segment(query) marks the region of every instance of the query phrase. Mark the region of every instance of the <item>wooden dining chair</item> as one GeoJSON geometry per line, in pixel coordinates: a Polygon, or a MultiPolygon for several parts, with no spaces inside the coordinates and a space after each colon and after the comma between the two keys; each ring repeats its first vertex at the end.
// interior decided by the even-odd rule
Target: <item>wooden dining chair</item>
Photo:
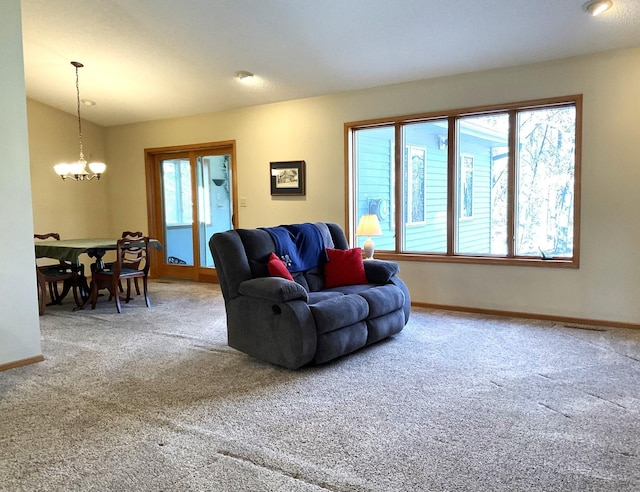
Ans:
{"type": "Polygon", "coordinates": [[[77,271],[52,268],[40,267],[36,266],[37,283],[38,291],[39,314],[44,315],[47,305],[62,304],[62,299],[66,296],[58,294],[56,287],[51,287],[57,285],[58,282],[69,282],[75,300],[76,306],[81,306],[83,301],[79,292],[79,284],[77,271]],[[47,292],[48,290],[52,300],[50,303],[46,303],[47,292]]]}
{"type": "MultiPolygon", "coordinates": [[[[73,290],[74,300],[78,306],[82,304],[81,296],[78,291],[80,284],[80,275],[83,275],[83,266],[74,264],[60,260],[56,263],[39,264],[36,258],[36,269],[38,293],[39,305],[39,315],[44,314],[47,305],[61,304],[69,290],[73,290]],[[62,281],[63,287],[61,292],[59,289],[59,285],[62,281]],[[47,293],[49,294],[50,302],[46,302],[47,293]]],[[[48,233],[44,234],[34,234],[34,239],[43,240],[60,240],[60,233],[48,233]]]]}
{"type": "Polygon", "coordinates": [[[143,285],[143,292],[146,306],[150,308],[150,302],[148,294],[149,250],[149,237],[145,236],[139,238],[122,238],[117,241],[116,252],[116,261],[105,266],[104,270],[93,271],[91,286],[91,298],[92,310],[96,307],[99,290],[106,289],[110,292],[109,300],[114,298],[118,314],[122,312],[120,293],[121,280],[127,280],[127,287],[125,300],[127,304],[130,300],[130,280],[141,278],[143,285]],[[128,262],[127,257],[129,250],[140,250],[140,262],[128,262]]]}
{"type": "MultiPolygon", "coordinates": [[[[143,259],[142,248],[130,248],[125,252],[124,264],[126,268],[138,269],[143,259]]],[[[131,232],[133,231],[123,231],[121,237],[127,239],[139,239],[144,237],[143,232],[139,231],[131,232]]],[[[136,295],[140,295],[140,290],[137,277],[133,279],[136,291],[136,295]]],[[[130,285],[131,279],[127,279],[127,291],[130,292],[130,285]]],[[[120,292],[123,292],[122,282],[120,280],[119,287],[120,292]]]]}
{"type": "MultiPolygon", "coordinates": [[[[142,259],[142,255],[141,248],[132,248],[126,252],[126,256],[124,262],[128,268],[138,269],[142,259]]],[[[127,239],[138,239],[144,237],[143,232],[139,231],[131,232],[133,231],[123,231],[121,237],[127,239]]],[[[140,295],[140,290],[137,278],[133,278],[136,292],[136,295],[140,295]]],[[[124,291],[123,286],[121,281],[119,281],[119,290],[122,294],[124,291]]],[[[106,270],[112,268],[113,264],[108,262],[105,266],[106,270]]],[[[131,279],[127,279],[127,287],[130,292],[130,285],[131,279]]]]}

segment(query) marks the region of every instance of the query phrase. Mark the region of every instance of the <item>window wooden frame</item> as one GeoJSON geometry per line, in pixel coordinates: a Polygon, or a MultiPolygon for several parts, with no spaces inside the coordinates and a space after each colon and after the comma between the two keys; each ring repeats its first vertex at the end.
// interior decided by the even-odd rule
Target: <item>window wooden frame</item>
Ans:
{"type": "MultiPolygon", "coordinates": [[[[355,243],[355,225],[357,221],[354,199],[357,193],[356,187],[355,148],[353,138],[357,130],[384,126],[395,127],[395,142],[402,142],[402,129],[404,124],[439,119],[448,119],[448,191],[447,254],[409,253],[401,251],[404,231],[401,226],[405,212],[403,208],[403,182],[399,178],[395,184],[395,204],[390,204],[395,213],[395,228],[396,246],[395,251],[376,250],[376,258],[406,261],[425,261],[492,264],[560,268],[579,268],[580,258],[581,153],[582,141],[582,94],[559,97],[442,111],[350,122],[344,123],[345,153],[345,169],[346,231],[351,243],[355,243]],[[493,113],[509,113],[509,149],[517,149],[517,115],[519,111],[535,109],[549,109],[562,106],[575,108],[574,198],[573,209],[573,256],[547,259],[533,256],[519,257],[515,255],[515,196],[517,163],[515,152],[509,152],[508,164],[509,174],[507,189],[507,254],[499,256],[455,254],[454,249],[454,233],[457,213],[456,170],[455,162],[457,145],[456,122],[461,117],[489,115],[493,113]]],[[[395,176],[402,176],[403,144],[395,145],[395,176]]]]}

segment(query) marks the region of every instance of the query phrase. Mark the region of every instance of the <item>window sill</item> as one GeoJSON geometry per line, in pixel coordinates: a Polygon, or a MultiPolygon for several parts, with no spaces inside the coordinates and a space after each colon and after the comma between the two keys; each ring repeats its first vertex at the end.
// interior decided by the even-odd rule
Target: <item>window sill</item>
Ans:
{"type": "Polygon", "coordinates": [[[506,258],[502,257],[474,256],[457,255],[453,256],[437,254],[398,253],[376,250],[375,255],[376,259],[396,261],[405,261],[428,262],[451,263],[482,264],[510,266],[544,267],[549,268],[560,268],[579,269],[579,261],[575,258],[558,258],[546,259],[531,257],[506,258]]]}

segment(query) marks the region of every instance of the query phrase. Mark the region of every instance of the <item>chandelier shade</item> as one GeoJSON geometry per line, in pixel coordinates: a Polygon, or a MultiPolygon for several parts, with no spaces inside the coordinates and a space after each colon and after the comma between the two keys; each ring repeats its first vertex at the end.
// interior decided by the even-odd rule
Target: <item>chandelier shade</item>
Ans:
{"type": "Polygon", "coordinates": [[[72,61],[70,65],[75,66],[76,78],[77,111],[78,125],[79,147],[79,158],[76,162],[70,163],[60,163],[53,166],[55,172],[64,180],[70,179],[76,181],[89,181],[95,178],[99,180],[101,176],[106,170],[106,164],[102,162],[92,162],[88,164],[89,171],[87,168],[87,160],[84,158],[82,136],[82,123],[80,111],[80,105],[81,101],[79,87],[79,76],[78,69],[84,66],[81,62],[72,61]]]}

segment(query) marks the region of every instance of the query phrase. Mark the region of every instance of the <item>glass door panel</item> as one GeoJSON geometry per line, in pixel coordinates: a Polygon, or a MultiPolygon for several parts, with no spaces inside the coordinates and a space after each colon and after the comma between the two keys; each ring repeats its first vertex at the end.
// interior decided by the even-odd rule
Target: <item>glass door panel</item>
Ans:
{"type": "Polygon", "coordinates": [[[214,267],[214,262],[208,245],[209,239],[214,233],[228,230],[233,228],[232,216],[233,218],[231,175],[230,171],[231,157],[230,153],[221,155],[207,155],[196,157],[198,200],[199,259],[201,267],[214,267]]]}
{"type": "Polygon", "coordinates": [[[194,266],[193,233],[192,229],[193,223],[193,209],[191,168],[189,156],[161,160],[161,177],[163,212],[163,239],[165,264],[194,266]]]}

